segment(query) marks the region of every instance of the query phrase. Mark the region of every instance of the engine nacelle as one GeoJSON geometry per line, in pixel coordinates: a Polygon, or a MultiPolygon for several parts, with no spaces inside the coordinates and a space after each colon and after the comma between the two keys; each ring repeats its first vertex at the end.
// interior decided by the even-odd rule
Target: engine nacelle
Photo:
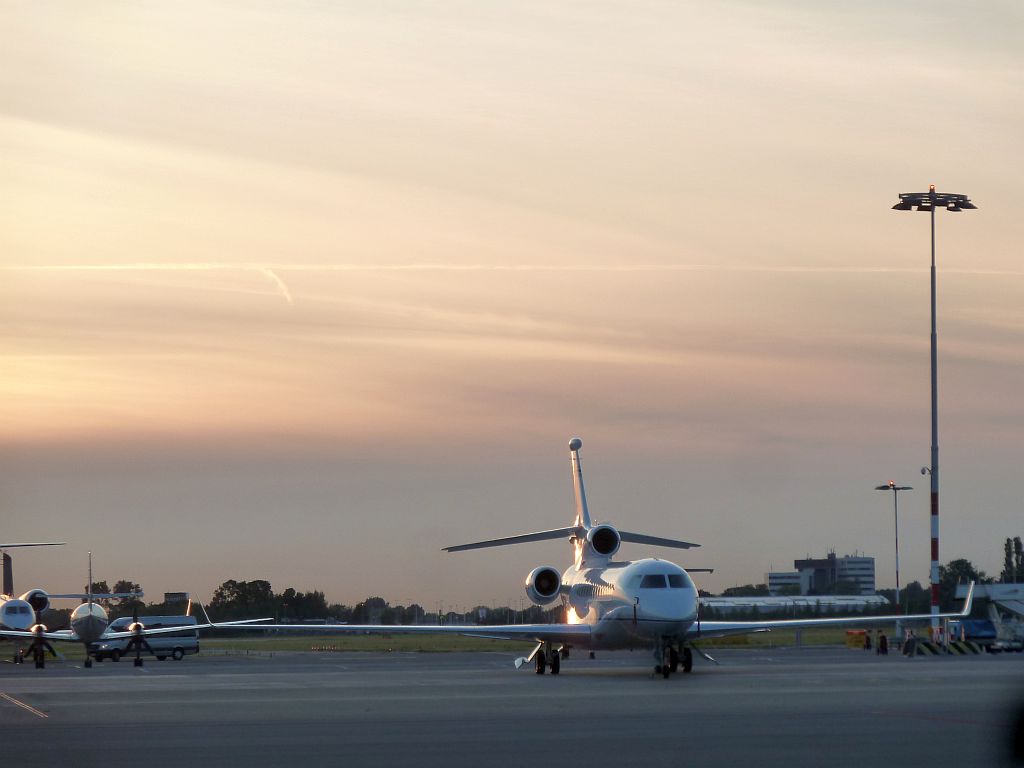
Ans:
{"type": "Polygon", "coordinates": [[[599,525],[587,531],[587,544],[596,554],[609,557],[615,554],[619,549],[621,542],[621,538],[617,530],[612,525],[599,525]]]}
{"type": "Polygon", "coordinates": [[[25,593],[19,599],[28,602],[32,609],[36,612],[37,616],[47,609],[50,605],[49,595],[44,590],[36,589],[25,593]]]}
{"type": "Polygon", "coordinates": [[[561,590],[561,575],[556,569],[550,566],[541,566],[530,572],[526,579],[525,588],[528,596],[532,602],[538,605],[548,605],[557,599],[561,590]]]}

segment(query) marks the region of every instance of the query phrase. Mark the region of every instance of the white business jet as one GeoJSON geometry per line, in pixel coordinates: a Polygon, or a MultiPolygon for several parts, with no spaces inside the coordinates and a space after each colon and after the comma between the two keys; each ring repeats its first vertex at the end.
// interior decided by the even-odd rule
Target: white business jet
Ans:
{"type": "MultiPolygon", "coordinates": [[[[894,617],[887,616],[761,621],[701,621],[699,614],[698,591],[686,569],[657,557],[628,562],[613,559],[623,542],[684,549],[700,546],[694,543],[619,530],[609,523],[592,523],[584,488],[579,452],[583,441],[574,437],[569,444],[575,496],[575,518],[569,527],[449,547],[443,551],[453,552],[563,538],[573,546],[574,563],[562,573],[552,566],[538,566],[526,576],[525,587],[528,597],[541,607],[562,600],[567,622],[556,624],[480,626],[368,625],[319,625],[316,631],[405,634],[454,634],[495,639],[530,641],[537,644],[530,655],[516,660],[517,668],[532,661],[538,674],[559,674],[561,661],[572,647],[590,651],[645,648],[652,650],[656,661],[655,673],[667,677],[678,670],[692,671],[692,650],[713,661],[693,644],[700,639],[781,629],[891,623],[894,617]]],[[[251,625],[247,628],[310,631],[310,625],[251,625]]],[[[961,612],[938,615],[962,617],[970,613],[973,583],[961,612]]],[[[932,614],[902,616],[902,621],[931,621],[932,614]]]]}
{"type": "Polygon", "coordinates": [[[0,552],[2,552],[2,592],[0,592],[0,628],[16,630],[26,630],[36,623],[36,614],[46,609],[49,605],[49,596],[45,591],[38,589],[30,590],[20,596],[14,596],[12,560],[5,550],[12,548],[51,546],[62,546],[64,542],[36,542],[34,543],[0,543],[0,552]]]}

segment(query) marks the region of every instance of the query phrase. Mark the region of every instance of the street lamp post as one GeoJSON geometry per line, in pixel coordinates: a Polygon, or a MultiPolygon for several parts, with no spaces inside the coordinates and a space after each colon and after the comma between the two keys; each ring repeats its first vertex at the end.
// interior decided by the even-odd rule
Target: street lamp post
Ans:
{"type": "Polygon", "coordinates": [[[937,397],[937,345],[936,322],[935,210],[941,206],[951,212],[977,209],[965,194],[937,193],[934,185],[930,185],[928,193],[901,193],[897,204],[893,206],[894,210],[908,211],[914,209],[931,213],[931,268],[930,272],[931,304],[931,466],[924,469],[931,477],[930,498],[931,520],[931,566],[930,570],[932,629],[934,635],[938,627],[939,599],[939,584],[938,521],[939,507],[938,500],[939,478],[937,397]]]}
{"type": "MultiPolygon", "coordinates": [[[[875,490],[884,491],[892,490],[894,501],[895,554],[895,566],[896,588],[895,600],[897,608],[897,613],[903,612],[907,612],[906,609],[901,607],[900,596],[899,546],[898,527],[898,491],[912,490],[911,486],[897,486],[894,481],[890,480],[886,485],[877,486],[875,490]]],[[[901,626],[899,621],[897,621],[896,629],[897,639],[898,641],[901,635],[901,626]]]]}

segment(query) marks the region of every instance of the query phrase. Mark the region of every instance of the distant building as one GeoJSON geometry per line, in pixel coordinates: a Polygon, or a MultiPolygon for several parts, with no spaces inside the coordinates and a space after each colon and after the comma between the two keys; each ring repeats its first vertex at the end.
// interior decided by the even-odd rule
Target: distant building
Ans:
{"type": "Polygon", "coordinates": [[[769,594],[773,596],[778,596],[782,594],[797,594],[802,595],[807,594],[809,580],[802,575],[800,571],[792,571],[790,572],[771,572],[767,574],[766,580],[768,584],[769,594]]]}
{"type": "Polygon", "coordinates": [[[885,597],[877,595],[868,596],[798,596],[723,598],[725,597],[700,597],[701,605],[721,615],[749,612],[755,610],[765,615],[778,614],[794,610],[814,610],[824,613],[847,613],[854,611],[874,610],[891,605],[885,597]]]}
{"type": "Polygon", "coordinates": [[[795,571],[783,572],[771,572],[766,575],[770,595],[777,596],[784,592],[792,592],[794,587],[798,588],[800,595],[816,594],[821,595],[833,594],[837,584],[844,582],[856,585],[857,593],[864,596],[875,595],[875,569],[874,558],[856,555],[837,557],[835,552],[829,552],[825,558],[810,558],[794,561],[795,571]]]}
{"type": "Polygon", "coordinates": [[[189,599],[189,592],[164,592],[164,604],[186,603],[189,599]]]}

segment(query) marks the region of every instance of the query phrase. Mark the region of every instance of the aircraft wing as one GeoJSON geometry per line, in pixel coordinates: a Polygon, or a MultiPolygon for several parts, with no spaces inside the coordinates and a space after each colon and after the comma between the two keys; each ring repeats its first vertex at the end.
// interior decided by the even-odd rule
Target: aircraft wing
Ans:
{"type": "Polygon", "coordinates": [[[588,625],[552,624],[472,625],[362,625],[343,624],[328,625],[234,624],[216,623],[211,626],[215,628],[268,630],[289,632],[294,631],[324,634],[362,634],[453,635],[493,639],[538,642],[542,641],[584,643],[590,640],[592,628],[588,625]]]}
{"type": "Polygon", "coordinates": [[[69,593],[55,594],[47,593],[47,597],[51,599],[81,599],[82,601],[106,599],[124,599],[141,598],[145,596],[144,592],[119,593],[69,593]]]}
{"type": "MultiPolygon", "coordinates": [[[[152,636],[177,632],[215,628],[237,628],[241,626],[255,626],[255,622],[265,622],[271,619],[264,618],[232,622],[207,623],[192,625],[183,625],[142,630],[142,636],[152,636]]],[[[71,630],[44,631],[41,635],[42,638],[53,641],[76,642],[81,642],[81,638],[71,630]]],[[[24,630],[16,630],[0,629],[0,638],[30,640],[40,636],[35,633],[24,630]]],[[[109,632],[101,636],[100,640],[123,639],[131,637],[136,633],[125,631],[123,632],[109,632]]],[[[266,627],[271,625],[262,625],[266,627]]]]}
{"type": "MultiPolygon", "coordinates": [[[[860,627],[877,624],[891,624],[895,621],[907,622],[920,621],[931,621],[933,614],[923,614],[871,616],[753,621],[702,621],[694,623],[687,631],[686,639],[693,640],[776,630],[809,628],[814,627],[840,627],[847,626],[860,627]]],[[[973,597],[974,582],[969,587],[963,608],[958,612],[943,613],[937,614],[936,618],[966,618],[970,615],[973,597]]]]}
{"type": "MultiPolygon", "coordinates": [[[[69,630],[60,630],[56,631],[50,631],[42,633],[41,637],[47,640],[56,641],[69,641],[80,642],[79,637],[69,630]]],[[[40,635],[24,630],[14,630],[0,629],[0,638],[25,640],[30,641],[40,635]]]]}
{"type": "MultiPolygon", "coordinates": [[[[192,625],[181,625],[148,629],[144,629],[140,632],[144,637],[167,634],[215,628],[237,628],[241,626],[254,625],[258,622],[270,621],[269,617],[268,618],[226,622],[215,624],[209,622],[192,625]]],[[[123,639],[133,637],[136,633],[128,631],[108,632],[101,636],[101,640],[123,639]]],[[[271,625],[259,625],[266,627],[271,625]]]]}

